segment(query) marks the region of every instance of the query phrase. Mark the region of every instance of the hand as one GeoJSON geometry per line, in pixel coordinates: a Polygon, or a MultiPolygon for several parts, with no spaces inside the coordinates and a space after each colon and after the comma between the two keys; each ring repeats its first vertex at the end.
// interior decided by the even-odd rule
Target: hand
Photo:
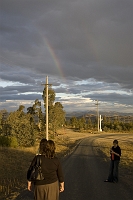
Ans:
{"type": "Polygon", "coordinates": [[[63,182],[59,184],[59,192],[63,192],[64,190],[64,182],[63,182]]]}
{"type": "Polygon", "coordinates": [[[31,182],[29,180],[28,183],[28,184],[27,188],[30,192],[32,188],[31,182]]]}

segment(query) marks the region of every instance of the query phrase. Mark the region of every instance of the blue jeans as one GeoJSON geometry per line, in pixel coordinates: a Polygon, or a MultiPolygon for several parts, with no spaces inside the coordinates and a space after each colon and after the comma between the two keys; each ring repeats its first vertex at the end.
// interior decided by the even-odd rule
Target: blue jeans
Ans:
{"type": "Polygon", "coordinates": [[[119,160],[111,160],[110,165],[109,172],[108,181],[112,182],[115,181],[113,182],[118,182],[118,172],[119,160]]]}

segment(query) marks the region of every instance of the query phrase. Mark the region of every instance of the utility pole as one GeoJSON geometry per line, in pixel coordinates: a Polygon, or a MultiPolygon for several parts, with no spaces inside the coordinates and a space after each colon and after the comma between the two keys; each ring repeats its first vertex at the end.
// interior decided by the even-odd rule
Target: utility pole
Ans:
{"type": "Polygon", "coordinates": [[[96,101],[96,104],[95,104],[97,107],[97,123],[98,133],[99,131],[99,106],[98,108],[99,104],[98,100],[94,100],[96,101]]]}
{"type": "Polygon", "coordinates": [[[46,78],[46,138],[48,141],[48,75],[46,78]]]}
{"type": "Polygon", "coordinates": [[[46,76],[46,84],[42,84],[42,85],[46,85],[45,86],[46,91],[45,89],[46,92],[46,138],[48,141],[48,86],[52,84],[48,84],[48,76],[46,76]]]}

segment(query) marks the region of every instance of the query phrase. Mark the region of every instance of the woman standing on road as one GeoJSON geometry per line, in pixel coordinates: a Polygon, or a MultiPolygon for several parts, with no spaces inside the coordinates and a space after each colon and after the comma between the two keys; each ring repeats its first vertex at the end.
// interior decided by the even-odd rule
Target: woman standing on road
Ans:
{"type": "MultiPolygon", "coordinates": [[[[59,192],[63,192],[64,190],[64,178],[60,161],[59,160],[56,156],[55,158],[55,144],[52,140],[44,141],[44,138],[40,143],[39,153],[41,154],[41,167],[44,178],[44,180],[38,180],[34,182],[34,199],[37,200],[59,200],[59,192]]],[[[31,191],[32,182],[29,179],[28,182],[28,190],[31,191]]],[[[36,162],[36,156],[35,156],[31,164],[32,167],[36,162]]]]}
{"type": "Polygon", "coordinates": [[[112,182],[117,183],[118,181],[118,168],[120,160],[121,153],[121,149],[118,145],[118,141],[116,140],[114,140],[113,143],[113,145],[111,149],[110,148],[111,159],[109,173],[108,179],[105,180],[105,182],[112,182]]]}

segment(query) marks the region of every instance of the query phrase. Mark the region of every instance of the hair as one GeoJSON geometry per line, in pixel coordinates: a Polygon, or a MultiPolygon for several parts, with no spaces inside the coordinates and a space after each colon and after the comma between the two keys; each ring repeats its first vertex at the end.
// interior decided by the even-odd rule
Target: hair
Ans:
{"type": "Polygon", "coordinates": [[[40,154],[45,155],[46,147],[47,141],[48,140],[44,138],[40,141],[39,152],[40,154]]]}
{"type": "Polygon", "coordinates": [[[55,154],[55,148],[56,150],[55,144],[53,140],[48,140],[46,146],[45,157],[50,158],[54,158],[55,154]]]}
{"type": "Polygon", "coordinates": [[[114,140],[113,143],[118,144],[118,140],[114,140]]]}

